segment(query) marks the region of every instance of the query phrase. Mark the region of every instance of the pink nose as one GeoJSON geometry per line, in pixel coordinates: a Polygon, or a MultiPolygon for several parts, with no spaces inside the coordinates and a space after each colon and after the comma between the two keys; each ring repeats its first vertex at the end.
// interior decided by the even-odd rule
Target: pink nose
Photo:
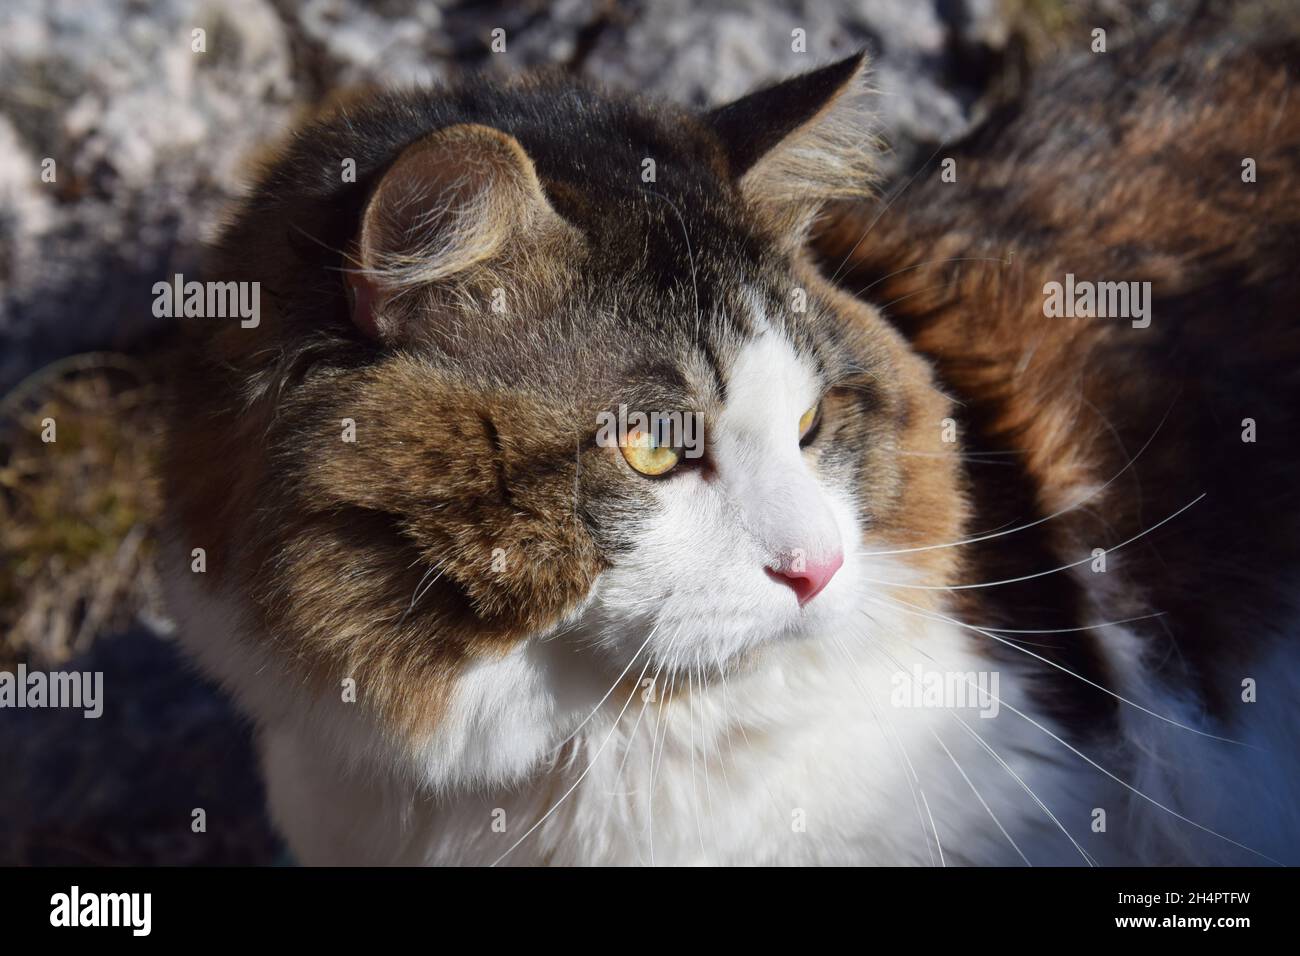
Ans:
{"type": "Polygon", "coordinates": [[[823,590],[843,564],[843,554],[837,554],[825,562],[808,562],[801,571],[783,567],[779,569],[767,568],[767,572],[773,579],[788,585],[794,591],[800,606],[804,606],[823,590]]]}

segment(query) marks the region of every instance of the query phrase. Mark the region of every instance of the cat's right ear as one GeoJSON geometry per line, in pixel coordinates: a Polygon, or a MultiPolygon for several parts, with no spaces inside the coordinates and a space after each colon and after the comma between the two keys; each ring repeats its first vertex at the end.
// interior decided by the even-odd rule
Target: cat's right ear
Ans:
{"type": "Polygon", "coordinates": [[[832,200],[868,196],[874,183],[876,147],[865,82],[866,55],[860,52],[829,65],[757,91],[709,112],[705,119],[719,139],[732,177],[744,198],[774,232],[798,246],[822,206],[832,200]]]}
{"type": "Polygon", "coordinates": [[[384,173],[370,196],[346,271],[353,322],[367,336],[388,343],[406,338],[406,326],[420,309],[412,300],[412,310],[403,310],[403,299],[419,300],[408,293],[432,287],[454,290],[513,257],[528,256],[528,249],[570,228],[548,204],[531,159],[516,139],[496,129],[476,124],[460,124],[431,133],[407,147],[384,173]]]}

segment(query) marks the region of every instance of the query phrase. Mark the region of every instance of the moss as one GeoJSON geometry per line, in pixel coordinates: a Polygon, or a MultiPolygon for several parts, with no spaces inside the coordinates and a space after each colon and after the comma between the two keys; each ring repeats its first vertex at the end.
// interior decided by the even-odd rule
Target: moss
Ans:
{"type": "Polygon", "coordinates": [[[152,370],[132,360],[109,353],[63,360],[29,378],[0,404],[0,635],[4,635],[0,656],[58,663],[106,629],[120,626],[145,607],[156,609],[156,576],[149,562],[160,509],[156,469],[161,433],[161,412],[152,370]],[[42,441],[43,421],[55,422],[55,442],[42,441]]]}

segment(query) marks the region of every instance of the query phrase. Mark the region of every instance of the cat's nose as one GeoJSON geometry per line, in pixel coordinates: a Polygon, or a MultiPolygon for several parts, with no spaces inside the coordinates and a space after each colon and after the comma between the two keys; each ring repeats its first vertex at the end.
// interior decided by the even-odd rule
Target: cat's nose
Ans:
{"type": "Polygon", "coordinates": [[[789,567],[783,562],[780,568],[766,568],[769,576],[789,586],[794,592],[801,607],[805,605],[824,589],[843,564],[843,553],[837,553],[827,560],[813,562],[811,561],[789,567]]]}

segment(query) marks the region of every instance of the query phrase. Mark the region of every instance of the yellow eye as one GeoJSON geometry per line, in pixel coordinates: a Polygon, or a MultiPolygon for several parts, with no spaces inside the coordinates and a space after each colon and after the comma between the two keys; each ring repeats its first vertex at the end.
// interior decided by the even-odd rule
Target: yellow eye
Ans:
{"type": "Polygon", "coordinates": [[[799,423],[799,434],[800,440],[806,437],[817,423],[820,415],[820,402],[807,410],[801,417],[799,423]]]}
{"type": "Polygon", "coordinates": [[[682,458],[682,450],[674,447],[657,445],[651,433],[636,428],[628,432],[626,442],[620,446],[625,459],[632,468],[640,474],[653,477],[663,475],[675,468],[682,458]]]}

